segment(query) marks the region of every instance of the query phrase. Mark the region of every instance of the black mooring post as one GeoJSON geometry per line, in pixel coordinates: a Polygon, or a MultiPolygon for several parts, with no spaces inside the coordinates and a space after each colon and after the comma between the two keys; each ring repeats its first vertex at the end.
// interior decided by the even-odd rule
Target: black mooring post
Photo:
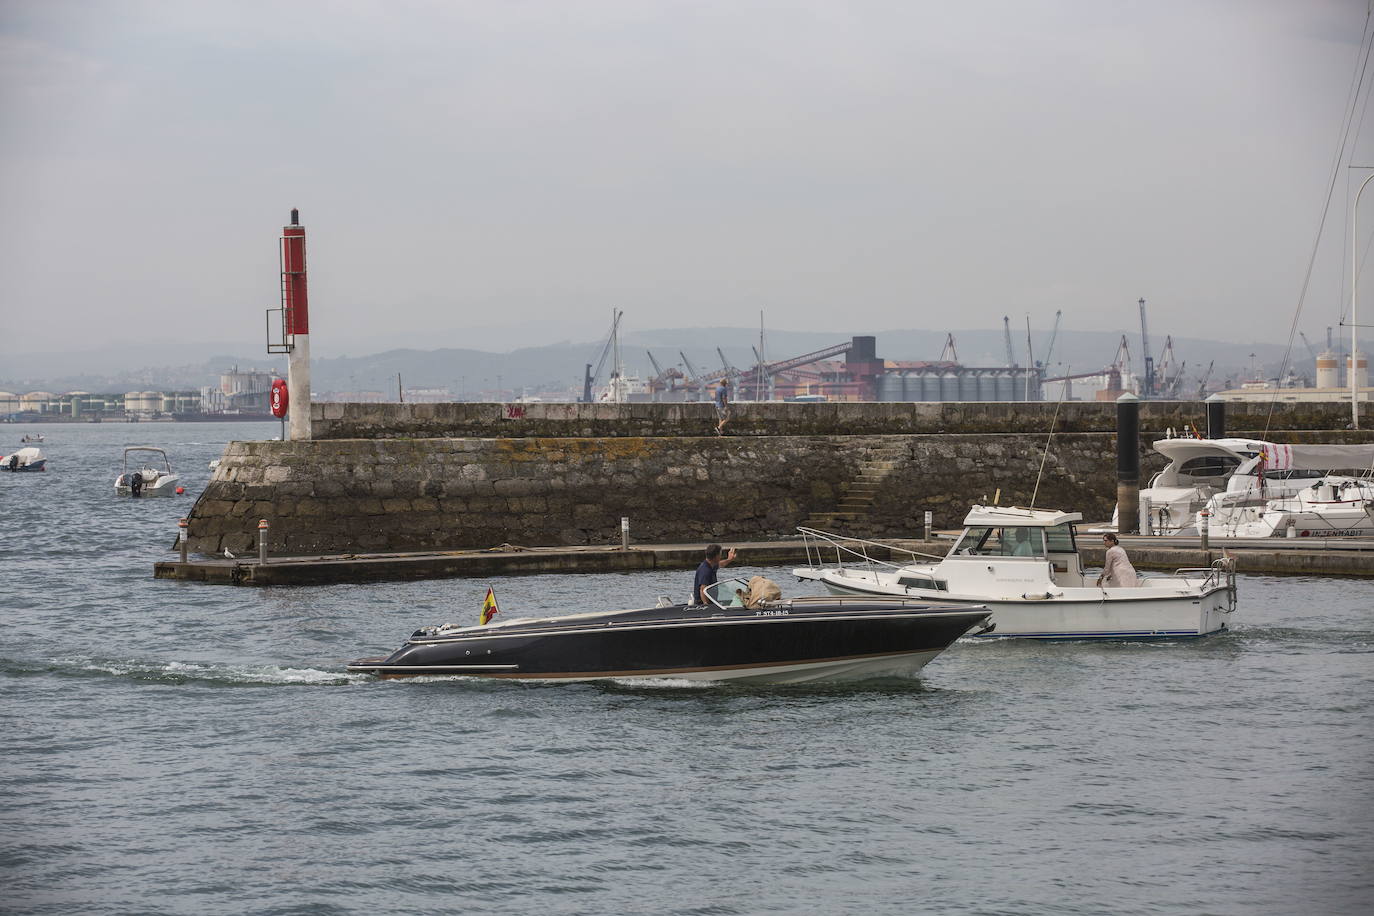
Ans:
{"type": "Polygon", "coordinates": [[[1137,533],[1139,526],[1139,493],[1140,471],[1139,448],[1139,398],[1127,392],[1117,399],[1117,506],[1118,532],[1125,534],[1137,533]]]}
{"type": "Polygon", "coordinates": [[[1207,438],[1212,439],[1224,438],[1226,434],[1225,423],[1225,401],[1216,393],[1206,399],[1207,423],[1207,438]]]}

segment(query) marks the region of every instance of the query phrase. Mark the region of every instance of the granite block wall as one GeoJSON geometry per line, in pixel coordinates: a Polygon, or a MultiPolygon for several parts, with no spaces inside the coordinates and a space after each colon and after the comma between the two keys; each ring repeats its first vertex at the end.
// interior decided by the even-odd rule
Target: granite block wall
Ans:
{"type": "MultiPolygon", "coordinates": [[[[832,508],[867,458],[896,446],[894,466],[868,518],[849,533],[866,536],[912,536],[925,509],[936,512],[936,525],[958,525],[970,502],[1001,492],[1003,504],[1028,504],[1040,465],[1042,447],[1018,435],[879,437],[660,437],[366,440],[232,443],[190,515],[190,550],[200,553],[249,553],[255,550],[258,519],[270,521],[269,548],[275,555],[485,548],[505,543],[530,546],[618,543],[620,518],[629,516],[635,540],[670,543],[790,537],[809,515],[832,508]]],[[[1100,434],[1058,436],[1048,459],[1037,503],[1075,508],[1092,517],[1107,517],[1114,494],[1114,437],[1100,434]]]]}

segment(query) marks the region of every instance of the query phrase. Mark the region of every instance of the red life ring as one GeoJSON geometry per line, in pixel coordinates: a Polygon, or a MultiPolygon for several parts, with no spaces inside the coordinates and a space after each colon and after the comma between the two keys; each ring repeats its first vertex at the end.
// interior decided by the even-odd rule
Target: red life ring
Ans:
{"type": "Polygon", "coordinates": [[[273,381],[271,388],[271,414],[278,418],[284,417],[288,411],[289,401],[289,393],[287,383],[283,380],[278,378],[273,381]]]}

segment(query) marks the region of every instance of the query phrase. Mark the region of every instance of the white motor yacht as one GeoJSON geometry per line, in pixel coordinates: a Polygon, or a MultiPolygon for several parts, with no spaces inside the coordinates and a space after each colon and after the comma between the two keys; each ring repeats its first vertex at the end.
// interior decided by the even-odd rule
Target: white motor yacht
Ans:
{"type": "MultiPolygon", "coordinates": [[[[1180,437],[1155,441],[1152,448],[1170,461],[1140,492],[1141,513],[1148,519],[1148,533],[1163,535],[1196,535],[1198,512],[1205,508],[1262,507],[1270,500],[1292,497],[1334,471],[1367,468],[1374,464],[1374,444],[1352,445],[1289,445],[1260,440],[1240,438],[1205,439],[1180,437]]],[[[1113,528],[1119,523],[1114,513],[1113,528]]]]}
{"type": "Polygon", "coordinates": [[[143,446],[129,446],[124,449],[124,467],[114,484],[116,494],[134,497],[171,496],[179,491],[179,477],[173,471],[165,450],[157,447],[143,446]]]}
{"type": "Polygon", "coordinates": [[[974,505],[966,518],[963,532],[947,555],[904,565],[870,559],[871,546],[889,546],[800,528],[807,541],[809,566],[792,570],[799,579],[820,582],[834,595],[897,596],[964,605],[984,605],[992,611],[996,629],[978,638],[1014,637],[1052,639],[1197,637],[1224,630],[1236,606],[1236,585],[1233,565],[1224,559],[1207,568],[1186,569],[1141,578],[1136,587],[1105,588],[1095,585],[1096,576],[1084,572],[1076,541],[1075,523],[1081,521],[1081,514],[1049,510],[974,505]],[[833,554],[836,563],[824,565],[833,554]]]}
{"type": "Polygon", "coordinates": [[[1224,494],[1212,498],[1203,511],[1208,513],[1209,532],[1214,535],[1248,538],[1289,537],[1374,537],[1374,478],[1328,475],[1291,496],[1266,500],[1257,504],[1253,501],[1238,503],[1223,499],[1224,494]]]}

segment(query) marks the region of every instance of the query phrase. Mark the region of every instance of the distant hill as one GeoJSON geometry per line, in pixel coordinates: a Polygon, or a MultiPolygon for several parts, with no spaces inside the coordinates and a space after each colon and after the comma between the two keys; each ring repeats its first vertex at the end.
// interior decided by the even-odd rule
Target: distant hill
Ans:
{"type": "MultiPolygon", "coordinates": [[[[405,388],[446,388],[456,397],[493,396],[499,386],[510,398],[523,392],[580,390],[585,364],[596,363],[606,343],[602,341],[566,342],[499,353],[472,349],[398,349],[366,355],[314,359],[311,385],[317,392],[395,392],[398,373],[405,388]]],[[[218,383],[220,373],[235,366],[285,373],[286,357],[263,355],[261,344],[191,344],[171,349],[165,346],[120,347],[88,352],[15,355],[0,365],[0,389],[22,392],[29,390],[115,392],[134,390],[193,389],[218,383]]],[[[621,355],[628,375],[653,375],[648,352],[665,368],[682,364],[681,351],[701,373],[721,368],[718,346],[732,366],[752,366],[759,341],[758,329],[719,327],[632,331],[621,336],[621,355]]],[[[1270,343],[1234,343],[1175,337],[1174,352],[1188,378],[1196,380],[1213,360],[1212,383],[1249,377],[1252,364],[1265,376],[1277,375],[1286,347],[1270,343]]],[[[1108,366],[1116,354],[1122,333],[1062,330],[1055,340],[1050,369],[1051,375],[1088,372],[1108,366]]],[[[934,360],[940,357],[947,332],[912,329],[873,331],[879,357],[895,360],[934,360]]],[[[954,330],[957,355],[964,365],[997,366],[1006,365],[1006,340],[1002,330],[954,330]]],[[[853,333],[769,330],[764,340],[769,361],[808,353],[849,340],[853,333]]],[[[1043,362],[1049,342],[1048,329],[1035,329],[1030,337],[1035,359],[1043,362]]],[[[1291,359],[1300,373],[1312,374],[1311,357],[1299,342],[1291,359]]],[[[1028,362],[1025,328],[1011,335],[1016,362],[1028,362]]],[[[1139,335],[1126,334],[1135,372],[1140,372],[1139,335]]],[[[1165,342],[1153,340],[1156,359],[1165,342]]],[[[609,357],[601,379],[610,372],[609,357]]]]}

